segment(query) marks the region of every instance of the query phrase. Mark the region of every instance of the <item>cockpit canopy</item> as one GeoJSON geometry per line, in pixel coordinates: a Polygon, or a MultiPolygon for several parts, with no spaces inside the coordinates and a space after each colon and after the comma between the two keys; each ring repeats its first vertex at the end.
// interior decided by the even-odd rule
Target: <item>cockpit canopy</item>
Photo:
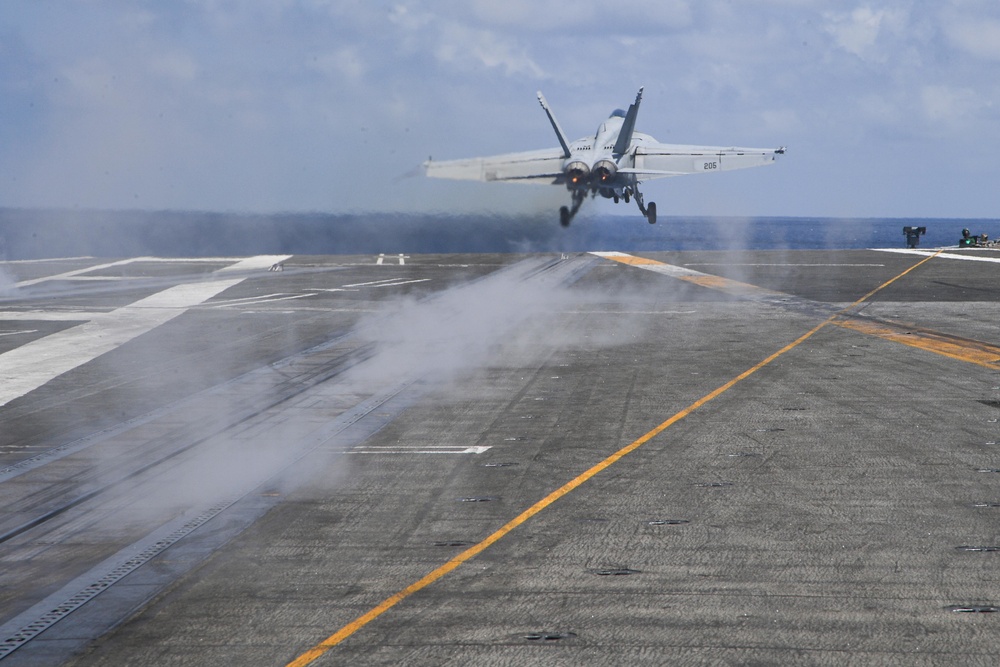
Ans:
{"type": "MultiPolygon", "coordinates": [[[[615,109],[611,114],[607,120],[616,119],[625,119],[626,115],[625,111],[621,109],[615,109]]],[[[599,139],[600,136],[608,131],[608,126],[607,121],[600,125],[595,136],[595,141],[599,139]]]]}

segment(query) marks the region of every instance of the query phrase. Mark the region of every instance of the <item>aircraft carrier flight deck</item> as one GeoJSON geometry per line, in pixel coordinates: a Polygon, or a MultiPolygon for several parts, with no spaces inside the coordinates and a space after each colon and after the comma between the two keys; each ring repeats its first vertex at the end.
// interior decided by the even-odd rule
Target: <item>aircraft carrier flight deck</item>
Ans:
{"type": "Polygon", "coordinates": [[[1000,649],[1000,251],[984,249],[615,252],[596,253],[78,258],[3,262],[0,298],[0,665],[250,665],[993,664],[1000,649]]]}

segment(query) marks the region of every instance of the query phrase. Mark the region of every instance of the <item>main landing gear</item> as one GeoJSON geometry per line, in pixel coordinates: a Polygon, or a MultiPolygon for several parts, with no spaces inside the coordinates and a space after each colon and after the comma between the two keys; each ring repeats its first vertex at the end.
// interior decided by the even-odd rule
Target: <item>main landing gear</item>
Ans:
{"type": "MultiPolygon", "coordinates": [[[[613,199],[617,204],[622,198],[628,204],[633,197],[642,214],[650,224],[655,224],[657,218],[655,201],[646,206],[641,193],[634,187],[626,187],[622,191],[613,193],[602,191],[602,195],[613,199]]],[[[560,224],[564,227],[568,227],[588,194],[588,190],[572,190],[572,205],[568,207],[564,206],[560,208],[560,224]]]]}
{"type": "Polygon", "coordinates": [[[572,207],[563,206],[560,210],[560,224],[564,227],[568,227],[572,219],[578,211],[587,195],[587,190],[572,190],[572,207]]]}
{"type": "MultiPolygon", "coordinates": [[[[632,193],[639,208],[644,217],[646,217],[649,224],[656,224],[656,206],[655,202],[650,202],[648,207],[644,205],[644,201],[642,195],[636,188],[632,193]]],[[[626,189],[625,201],[628,202],[629,190],[626,189]]]]}

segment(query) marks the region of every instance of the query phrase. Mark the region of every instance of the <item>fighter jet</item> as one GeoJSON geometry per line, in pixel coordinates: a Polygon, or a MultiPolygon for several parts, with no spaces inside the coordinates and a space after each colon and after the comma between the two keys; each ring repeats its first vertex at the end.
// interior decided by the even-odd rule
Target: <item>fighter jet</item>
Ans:
{"type": "Polygon", "coordinates": [[[644,217],[653,225],[657,220],[656,204],[652,202],[646,205],[638,188],[640,182],[656,178],[695,173],[711,173],[767,165],[786,152],[784,147],[770,149],[662,144],[649,135],[634,131],[643,91],[642,87],[627,112],[617,108],[599,127],[594,135],[569,142],[542,93],[538,92],[537,97],[559,140],[558,148],[448,161],[429,160],[423,164],[427,177],[564,185],[571,192],[571,206],[560,208],[560,223],[567,227],[586,198],[600,195],[618,202],[634,199],[644,217]]]}

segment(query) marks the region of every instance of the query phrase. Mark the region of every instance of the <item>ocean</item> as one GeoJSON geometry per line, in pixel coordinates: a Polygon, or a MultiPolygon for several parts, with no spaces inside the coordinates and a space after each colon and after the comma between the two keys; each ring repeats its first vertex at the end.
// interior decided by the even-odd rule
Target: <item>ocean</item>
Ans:
{"type": "Polygon", "coordinates": [[[578,216],[569,228],[560,227],[556,211],[549,215],[529,216],[368,213],[281,213],[272,215],[206,212],[0,209],[0,259],[10,260],[76,256],[121,257],[148,255],[167,257],[274,254],[481,253],[696,250],[837,249],[876,247],[906,247],[905,225],[927,228],[919,243],[924,248],[957,245],[963,229],[1000,239],[1000,220],[879,218],[867,219],[768,217],[745,218],[675,217],[662,213],[656,225],[650,225],[640,216],[578,216]]]}

